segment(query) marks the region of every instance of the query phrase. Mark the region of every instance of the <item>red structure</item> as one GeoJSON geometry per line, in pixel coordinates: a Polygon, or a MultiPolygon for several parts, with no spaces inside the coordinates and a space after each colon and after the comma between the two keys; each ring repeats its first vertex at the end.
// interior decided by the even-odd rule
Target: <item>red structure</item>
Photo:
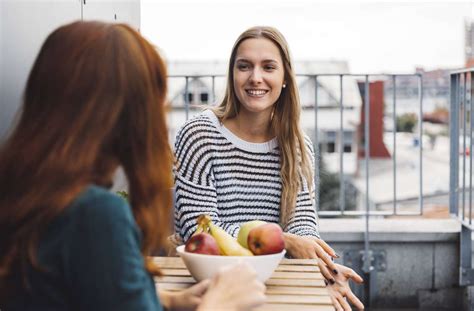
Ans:
{"type": "MultiPolygon", "coordinates": [[[[369,150],[370,148],[369,157],[372,158],[391,158],[390,154],[383,141],[383,134],[384,128],[383,124],[384,110],[384,82],[382,81],[369,82],[370,103],[369,120],[369,150]]],[[[365,131],[364,127],[365,121],[365,96],[364,91],[365,86],[364,82],[359,82],[359,90],[361,91],[362,101],[360,116],[360,122],[358,128],[358,152],[358,158],[365,157],[365,131]]]]}

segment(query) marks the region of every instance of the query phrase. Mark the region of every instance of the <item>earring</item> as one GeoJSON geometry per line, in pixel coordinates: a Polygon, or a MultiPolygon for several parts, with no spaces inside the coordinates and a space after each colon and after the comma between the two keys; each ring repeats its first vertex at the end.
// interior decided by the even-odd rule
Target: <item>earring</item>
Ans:
{"type": "Polygon", "coordinates": [[[282,87],[285,88],[286,88],[286,84],[283,84],[282,87]]]}

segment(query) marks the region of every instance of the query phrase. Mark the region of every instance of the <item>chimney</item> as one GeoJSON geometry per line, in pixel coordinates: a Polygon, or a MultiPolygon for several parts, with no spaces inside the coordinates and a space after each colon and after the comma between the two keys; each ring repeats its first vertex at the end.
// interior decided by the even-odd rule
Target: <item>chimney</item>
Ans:
{"type": "MultiPolygon", "coordinates": [[[[383,124],[384,110],[384,81],[376,81],[372,82],[369,82],[370,101],[369,120],[369,158],[390,158],[390,154],[387,149],[383,141],[383,134],[384,128],[383,124]]],[[[365,117],[365,82],[358,82],[360,92],[362,98],[362,102],[360,114],[360,121],[357,132],[358,149],[357,153],[359,159],[365,157],[365,131],[364,127],[365,117]]]]}

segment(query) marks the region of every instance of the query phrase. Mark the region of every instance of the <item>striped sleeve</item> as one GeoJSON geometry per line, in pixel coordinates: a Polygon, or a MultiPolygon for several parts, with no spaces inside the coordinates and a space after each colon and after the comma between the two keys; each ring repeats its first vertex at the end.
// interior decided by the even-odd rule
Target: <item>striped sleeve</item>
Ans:
{"type": "MultiPolygon", "coordinates": [[[[289,222],[286,228],[286,231],[300,236],[309,236],[320,237],[319,233],[315,202],[315,188],[314,179],[310,181],[312,185],[311,190],[311,195],[307,181],[303,181],[303,186],[297,196],[297,199],[294,216],[289,222]]],[[[315,157],[312,143],[309,137],[305,136],[305,144],[310,157],[312,167],[314,173],[315,161],[315,157]]]]}
{"type": "Polygon", "coordinates": [[[214,150],[214,145],[219,143],[221,137],[216,129],[208,118],[201,116],[189,121],[178,133],[175,145],[175,196],[175,228],[185,242],[194,233],[197,227],[197,217],[202,214],[206,214],[210,216],[215,224],[223,228],[231,234],[236,234],[240,228],[238,225],[226,224],[219,219],[219,215],[217,203],[217,195],[212,167],[214,150]]]}

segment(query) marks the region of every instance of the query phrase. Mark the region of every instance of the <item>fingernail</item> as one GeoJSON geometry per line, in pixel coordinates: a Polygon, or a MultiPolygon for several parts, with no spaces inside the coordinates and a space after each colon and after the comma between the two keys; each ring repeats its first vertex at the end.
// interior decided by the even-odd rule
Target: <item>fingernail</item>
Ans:
{"type": "Polygon", "coordinates": [[[335,280],[334,279],[330,279],[329,281],[331,284],[335,284],[335,280]]]}
{"type": "Polygon", "coordinates": [[[340,258],[340,257],[336,252],[334,256],[336,258],[340,258]]]}
{"type": "Polygon", "coordinates": [[[333,268],[333,272],[337,275],[338,274],[338,270],[334,269],[333,268]]]}
{"type": "Polygon", "coordinates": [[[328,283],[326,279],[324,279],[324,282],[327,287],[328,283]]]}

